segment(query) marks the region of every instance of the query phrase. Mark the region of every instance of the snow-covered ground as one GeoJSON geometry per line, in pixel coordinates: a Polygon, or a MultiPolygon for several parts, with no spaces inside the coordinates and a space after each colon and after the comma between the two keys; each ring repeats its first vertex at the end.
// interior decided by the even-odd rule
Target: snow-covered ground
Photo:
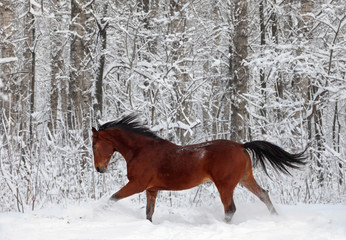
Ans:
{"type": "Polygon", "coordinates": [[[221,203],[216,203],[209,206],[185,208],[170,208],[161,203],[157,206],[153,219],[153,224],[145,219],[145,207],[132,203],[130,199],[125,199],[116,203],[109,204],[105,199],[65,207],[56,206],[26,213],[0,213],[0,240],[42,239],[46,240],[53,239],[103,239],[229,239],[254,239],[258,240],[265,239],[295,240],[302,239],[306,240],[321,239],[337,240],[346,239],[346,205],[297,205],[293,206],[281,205],[276,205],[280,215],[272,217],[262,203],[237,204],[237,211],[231,224],[223,223],[223,213],[221,203]]]}

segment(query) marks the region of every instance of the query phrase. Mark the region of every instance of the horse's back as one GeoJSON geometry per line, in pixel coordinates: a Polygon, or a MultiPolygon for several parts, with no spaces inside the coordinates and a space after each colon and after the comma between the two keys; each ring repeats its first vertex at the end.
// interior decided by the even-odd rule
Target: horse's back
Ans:
{"type": "Polygon", "coordinates": [[[206,181],[233,177],[240,178],[244,171],[246,164],[246,158],[242,144],[227,140],[216,140],[193,145],[181,146],[171,145],[160,149],[166,154],[157,154],[163,158],[157,158],[156,167],[156,172],[155,181],[158,189],[177,190],[187,189],[198,185],[206,181]]]}

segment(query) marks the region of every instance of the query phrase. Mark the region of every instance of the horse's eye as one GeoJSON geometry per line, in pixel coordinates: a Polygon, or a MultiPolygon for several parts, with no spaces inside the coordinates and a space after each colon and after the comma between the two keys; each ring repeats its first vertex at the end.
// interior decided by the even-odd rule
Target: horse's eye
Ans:
{"type": "Polygon", "coordinates": [[[93,147],[94,152],[97,148],[97,146],[93,146],[93,147]]]}

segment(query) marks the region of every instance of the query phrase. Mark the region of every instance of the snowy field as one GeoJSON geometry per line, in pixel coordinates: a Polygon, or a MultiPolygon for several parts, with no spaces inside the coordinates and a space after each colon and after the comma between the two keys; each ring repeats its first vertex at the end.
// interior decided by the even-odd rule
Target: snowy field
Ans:
{"type": "Polygon", "coordinates": [[[145,219],[145,207],[133,203],[128,198],[119,202],[108,204],[106,200],[91,201],[77,205],[70,205],[66,207],[57,206],[27,213],[0,213],[0,240],[57,239],[78,239],[82,240],[92,239],[96,240],[115,239],[240,239],[260,240],[265,239],[296,240],[300,239],[319,240],[328,239],[333,240],[346,239],[346,205],[297,205],[293,206],[281,205],[276,205],[281,216],[270,216],[263,203],[237,204],[237,211],[232,224],[226,224],[223,219],[222,203],[216,203],[211,206],[184,208],[172,208],[165,206],[161,203],[157,207],[153,219],[153,224],[145,219]]]}

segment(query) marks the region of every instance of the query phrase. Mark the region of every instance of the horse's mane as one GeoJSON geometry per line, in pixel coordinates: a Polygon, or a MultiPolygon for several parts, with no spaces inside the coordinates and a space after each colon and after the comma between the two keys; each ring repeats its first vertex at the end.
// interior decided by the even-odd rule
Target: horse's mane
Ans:
{"type": "Polygon", "coordinates": [[[112,128],[116,128],[125,130],[133,132],[137,134],[155,139],[162,139],[159,137],[147,127],[138,121],[137,116],[136,114],[130,114],[120,119],[108,122],[104,124],[99,127],[99,131],[100,131],[112,128]]]}

